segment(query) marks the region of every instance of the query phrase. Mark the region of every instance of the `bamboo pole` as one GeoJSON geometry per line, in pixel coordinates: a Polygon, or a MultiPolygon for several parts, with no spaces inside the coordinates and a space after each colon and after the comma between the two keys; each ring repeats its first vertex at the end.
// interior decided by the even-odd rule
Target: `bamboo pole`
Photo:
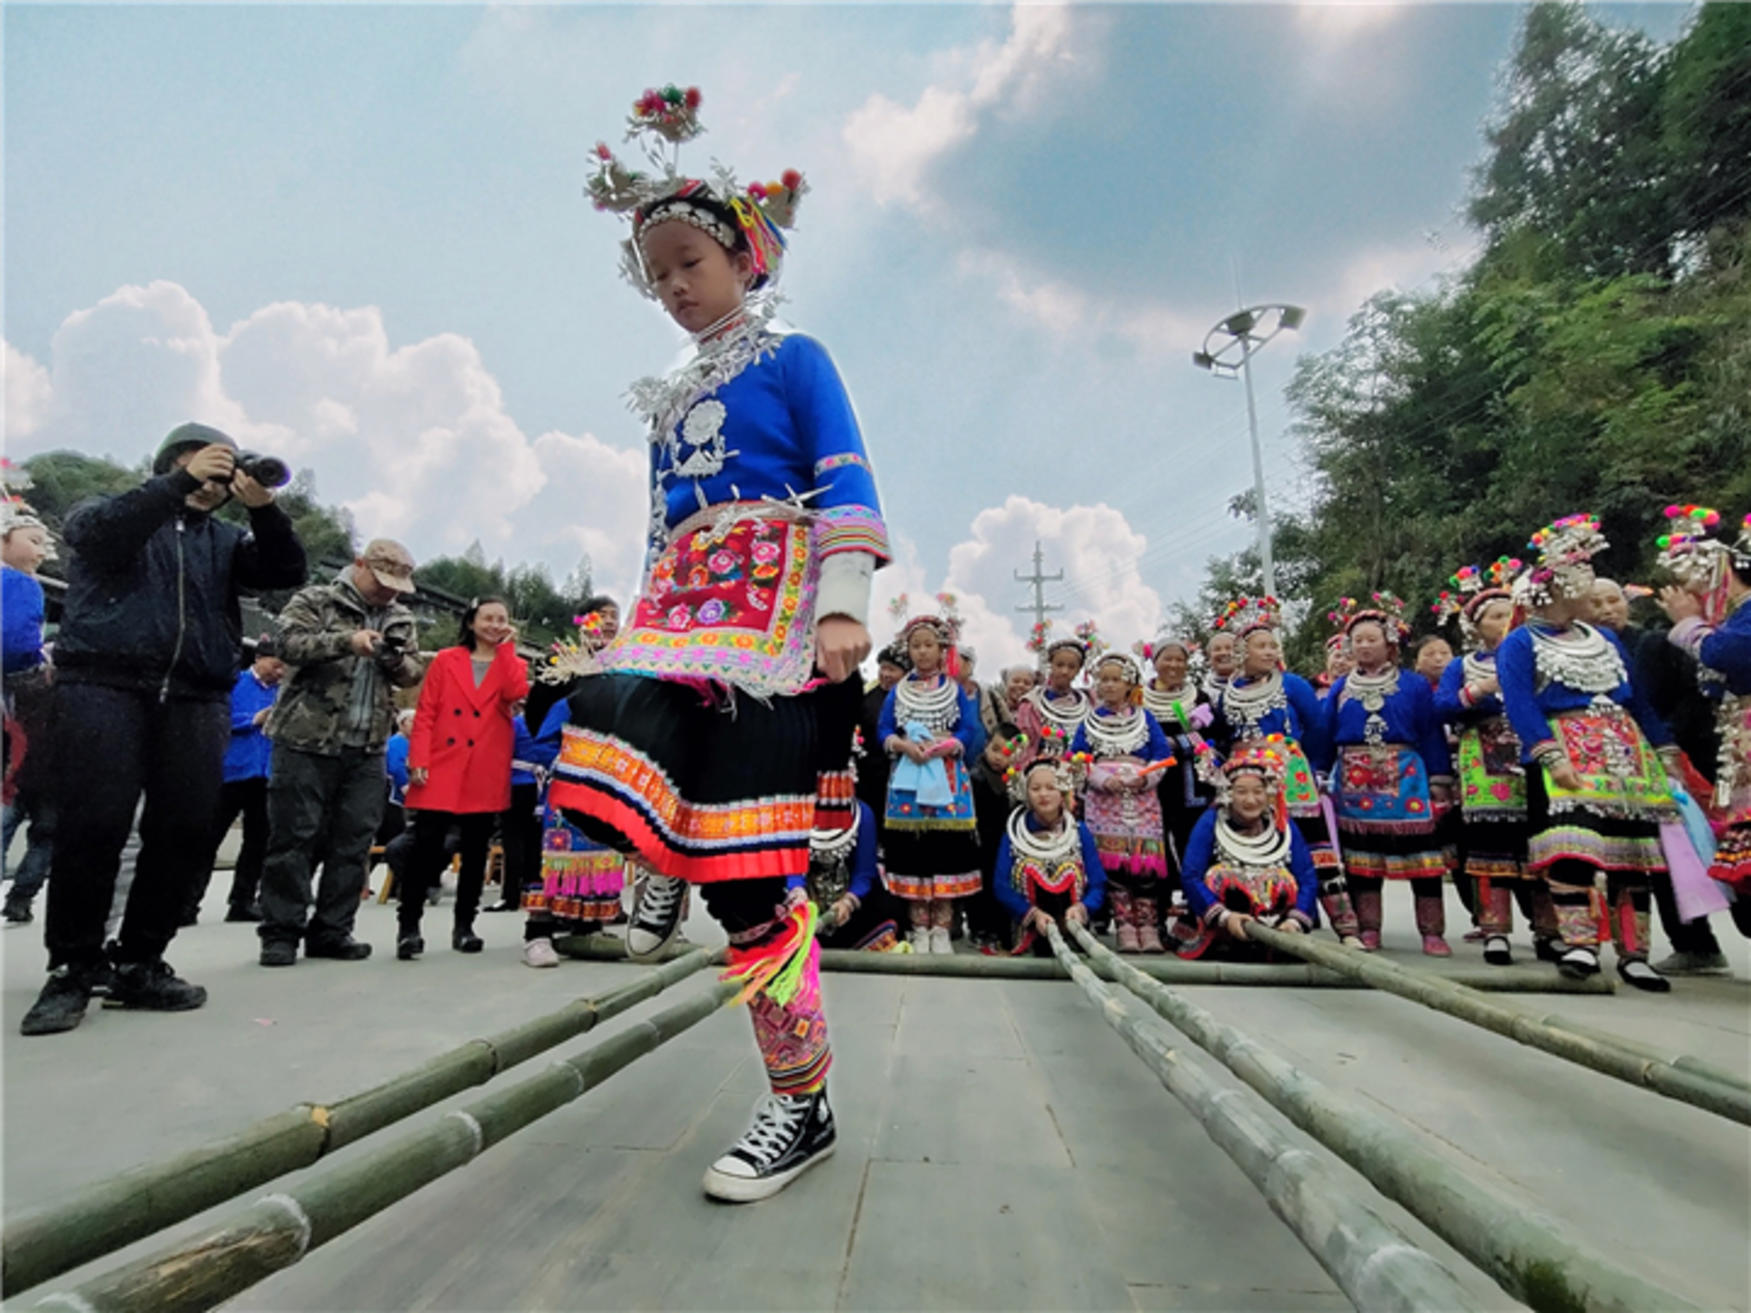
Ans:
{"type": "Polygon", "coordinates": [[[1470,990],[1427,973],[1412,971],[1392,963],[1263,927],[1255,921],[1247,925],[1248,936],[1278,951],[1343,972],[1369,984],[1590,1069],[1744,1124],[1751,1124],[1751,1085],[1715,1073],[1699,1060],[1690,1059],[1682,1066],[1637,1049],[1609,1036],[1568,1023],[1554,1025],[1500,1005],[1470,990]]]}
{"type": "Polygon", "coordinates": [[[1273,1211],[1286,1223],[1359,1310],[1401,1310],[1406,1313],[1477,1308],[1477,1301],[1448,1271],[1338,1184],[1321,1158],[1301,1148],[1250,1107],[1238,1090],[1219,1084],[1182,1059],[1167,1042],[1159,1026],[1144,1026],[1122,998],[1107,988],[1074,955],[1055,925],[1045,931],[1057,958],[1107,1021],[1266,1197],[1273,1211]]]}
{"type": "Polygon", "coordinates": [[[221,1304],[445,1174],[454,1171],[511,1134],[576,1099],[637,1059],[723,1008],[738,990],[733,983],[719,982],[697,996],[645,1019],[572,1057],[556,1061],[543,1073],[491,1094],[385,1146],[335,1166],[316,1177],[260,1199],[232,1219],[146,1257],[98,1275],[70,1290],[51,1293],[36,1302],[38,1307],[73,1309],[83,1313],[197,1313],[221,1304]]]}
{"type": "Polygon", "coordinates": [[[1335,1153],[1495,1280],[1505,1292],[1541,1313],[1629,1313],[1694,1307],[1566,1235],[1558,1221],[1536,1208],[1496,1193],[1429,1148],[1425,1140],[1391,1119],[1381,1117],[1360,1100],[1331,1089],[1177,993],[1139,973],[1077,925],[1069,933],[1089,955],[1096,971],[1132,991],[1177,1029],[1218,1060],[1310,1136],[1335,1153]]]}
{"type": "Polygon", "coordinates": [[[304,1168],[333,1151],[490,1078],[633,1007],[707,966],[713,954],[697,949],[597,999],[578,999],[561,1009],[490,1038],[473,1040],[383,1084],[327,1105],[305,1103],[266,1118],[223,1140],[95,1182],[62,1202],[7,1222],[0,1240],[0,1296],[8,1298],[290,1172],[304,1168]]]}
{"type": "MultiPolygon", "coordinates": [[[[822,949],[822,969],[830,972],[1007,979],[1067,979],[1063,970],[1053,959],[989,955],[969,952],[943,955],[822,949]]],[[[1170,956],[1136,958],[1136,968],[1155,978],[1174,984],[1361,989],[1368,985],[1329,969],[1300,962],[1264,963],[1187,961],[1170,956]]],[[[1491,992],[1611,993],[1611,984],[1597,977],[1573,982],[1552,969],[1525,967],[1459,969],[1446,979],[1491,992]]],[[[580,960],[627,962],[623,943],[603,936],[582,936],[555,942],[560,952],[580,960]]]]}

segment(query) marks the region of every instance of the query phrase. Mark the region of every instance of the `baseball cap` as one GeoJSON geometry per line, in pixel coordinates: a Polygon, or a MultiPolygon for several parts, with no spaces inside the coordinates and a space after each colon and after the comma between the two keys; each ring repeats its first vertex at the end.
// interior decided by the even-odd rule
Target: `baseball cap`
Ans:
{"type": "Polygon", "coordinates": [[[361,558],[379,584],[396,592],[406,594],[417,590],[412,575],[415,567],[408,549],[397,541],[386,539],[372,539],[364,548],[361,558]]]}
{"type": "Polygon", "coordinates": [[[178,426],[168,434],[158,448],[153,465],[153,474],[164,474],[170,470],[177,456],[185,450],[196,450],[216,444],[237,450],[237,443],[230,436],[215,428],[202,424],[190,422],[178,426]]]}

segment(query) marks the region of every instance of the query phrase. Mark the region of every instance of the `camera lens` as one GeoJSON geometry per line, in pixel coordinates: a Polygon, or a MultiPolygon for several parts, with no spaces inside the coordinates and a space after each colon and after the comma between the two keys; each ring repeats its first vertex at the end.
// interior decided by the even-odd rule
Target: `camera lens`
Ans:
{"type": "Polygon", "coordinates": [[[276,458],[243,452],[238,461],[238,468],[265,488],[276,489],[290,482],[292,475],[286,463],[276,458]]]}

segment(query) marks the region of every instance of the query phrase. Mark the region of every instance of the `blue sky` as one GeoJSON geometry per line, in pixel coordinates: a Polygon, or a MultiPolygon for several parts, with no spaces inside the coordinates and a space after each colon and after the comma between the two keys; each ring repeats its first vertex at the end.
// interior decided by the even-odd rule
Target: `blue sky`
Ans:
{"type": "MultiPolygon", "coordinates": [[[[1275,343],[1256,373],[1274,497],[1303,495],[1280,393],[1298,350],[1330,347],[1364,297],[1381,287],[1423,285],[1472,249],[1458,211],[1520,10],[1509,5],[925,7],[7,6],[4,11],[7,448],[14,457],[65,444],[132,458],[188,413],[223,422],[315,469],[319,490],[426,556],[467,546],[568,570],[587,549],[605,583],[630,588],[642,510],[640,433],[619,399],[627,382],[672,358],[678,335],[615,277],[616,227],[580,199],[591,145],[618,137],[627,102],[647,83],[698,83],[709,130],[687,158],[721,157],[749,178],[801,167],[812,181],[786,277],[787,318],[828,343],[852,388],[904,556],[877,593],[956,591],[975,637],[995,658],[1015,656],[1022,591],[1009,579],[1037,535],[1070,578],[1058,597],[1129,642],[1198,582],[1204,558],[1247,539],[1221,508],[1250,478],[1241,392],[1191,369],[1189,354],[1235,296],[1301,302],[1312,311],[1299,341],[1275,343]]],[[[1675,5],[1599,9],[1669,39],[1689,12],[1675,5]]]]}

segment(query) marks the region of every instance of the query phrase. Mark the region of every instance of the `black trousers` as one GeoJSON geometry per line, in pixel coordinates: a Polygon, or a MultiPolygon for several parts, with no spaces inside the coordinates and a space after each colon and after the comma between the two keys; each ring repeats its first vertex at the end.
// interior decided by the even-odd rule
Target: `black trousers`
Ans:
{"type": "Polygon", "coordinates": [[[500,824],[504,856],[501,891],[501,898],[513,904],[519,903],[523,889],[532,884],[540,884],[541,875],[542,829],[539,807],[540,790],[538,784],[513,784],[510,808],[502,814],[500,824]]]}
{"type": "MultiPolygon", "coordinates": [[[[710,914],[732,938],[749,932],[770,922],[777,931],[776,922],[783,916],[788,894],[788,882],[783,876],[751,879],[709,882],[695,886],[702,897],[710,914]]],[[[758,943],[768,936],[758,936],[742,944],[758,943]]]]}
{"type": "Polygon", "coordinates": [[[366,863],[386,799],[382,750],[344,749],[334,756],[274,745],[267,796],[270,836],[262,873],[260,901],[264,919],[258,931],[263,941],[337,941],[350,938],[366,878],[366,863]],[[313,887],[314,871],[321,864],[320,881],[313,887]]]}
{"type": "Polygon", "coordinates": [[[429,887],[440,878],[449,856],[446,850],[446,838],[452,826],[459,827],[461,862],[453,921],[457,930],[471,929],[479,906],[489,846],[498,818],[498,813],[454,813],[419,810],[412,818],[412,846],[404,879],[399,880],[398,927],[401,935],[418,933],[429,887]]]}
{"type": "Polygon", "coordinates": [[[235,821],[241,816],[243,821],[242,843],[234,871],[227,903],[230,911],[246,910],[256,905],[268,841],[267,782],[266,776],[222,783],[210,855],[185,908],[186,917],[192,918],[198,911],[209,887],[218,849],[235,821]]]}
{"type": "Polygon", "coordinates": [[[105,926],[113,897],[120,856],[143,792],[140,851],[119,937],[119,962],[158,961],[171,939],[209,852],[230,730],[226,701],[159,700],[156,693],[65,682],[56,689],[53,733],[53,794],[58,819],[51,869],[45,939],[51,966],[93,967],[102,963],[105,926]]]}

